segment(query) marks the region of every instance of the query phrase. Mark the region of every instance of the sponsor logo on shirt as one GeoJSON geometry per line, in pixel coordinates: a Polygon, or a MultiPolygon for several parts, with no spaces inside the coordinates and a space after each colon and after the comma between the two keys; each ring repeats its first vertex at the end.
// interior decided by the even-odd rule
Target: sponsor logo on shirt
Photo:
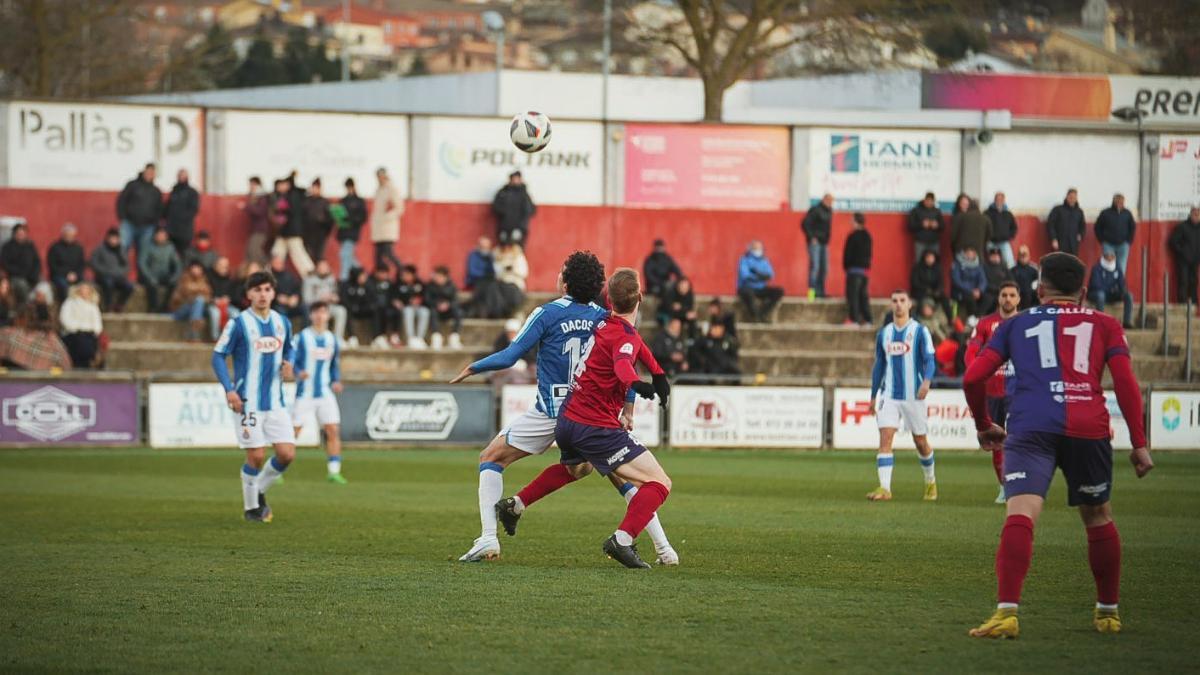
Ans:
{"type": "MultiPolygon", "coordinates": [[[[1091,393],[1091,388],[1088,383],[1078,382],[1050,381],[1049,384],[1049,390],[1053,393],[1091,393]]],[[[1079,397],[1066,397],[1069,399],[1077,398],[1079,397]]]]}
{"type": "Polygon", "coordinates": [[[887,348],[886,350],[889,355],[895,356],[907,354],[911,351],[911,346],[905,342],[892,341],[887,344],[887,348]]]}
{"type": "Polygon", "coordinates": [[[321,361],[332,360],[334,353],[334,349],[331,347],[325,347],[317,346],[313,351],[314,359],[321,361]]]}
{"type": "Polygon", "coordinates": [[[607,464],[611,466],[621,461],[624,457],[628,455],[630,451],[630,447],[625,447],[615,453],[607,459],[607,464]]]}
{"type": "Polygon", "coordinates": [[[270,354],[281,350],[282,346],[282,342],[279,338],[272,336],[264,336],[257,338],[254,342],[253,347],[256,352],[264,354],[270,354]]]}

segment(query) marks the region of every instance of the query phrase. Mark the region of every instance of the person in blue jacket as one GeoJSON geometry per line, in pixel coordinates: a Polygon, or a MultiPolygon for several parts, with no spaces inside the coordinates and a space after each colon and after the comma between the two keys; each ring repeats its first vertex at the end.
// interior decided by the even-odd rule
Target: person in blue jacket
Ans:
{"type": "Polygon", "coordinates": [[[763,323],[767,322],[773,310],[783,297],[784,291],[781,287],[769,285],[775,276],[773,268],[765,253],[764,247],[761,241],[755,240],[750,243],[745,254],[739,259],[737,275],[737,295],[748,311],[752,322],[763,323]]]}

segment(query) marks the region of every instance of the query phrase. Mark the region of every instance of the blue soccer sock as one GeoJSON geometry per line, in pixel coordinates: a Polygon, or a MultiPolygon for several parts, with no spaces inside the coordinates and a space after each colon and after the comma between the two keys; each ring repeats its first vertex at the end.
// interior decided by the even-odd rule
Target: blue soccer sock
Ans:
{"type": "Polygon", "coordinates": [[[257,485],[258,476],[260,475],[260,470],[255,468],[248,464],[244,464],[240,473],[242,483],[244,506],[244,510],[253,510],[259,508],[259,491],[257,485]]]}

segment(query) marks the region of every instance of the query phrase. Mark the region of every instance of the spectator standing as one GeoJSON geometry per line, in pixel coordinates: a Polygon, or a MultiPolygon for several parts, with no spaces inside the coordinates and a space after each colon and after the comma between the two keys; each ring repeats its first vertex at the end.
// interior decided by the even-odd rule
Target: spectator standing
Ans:
{"type": "Polygon", "coordinates": [[[1132,329],[1133,297],[1127,286],[1126,278],[1119,267],[1115,250],[1109,249],[1103,251],[1101,258],[1092,269],[1087,290],[1088,297],[1096,309],[1104,313],[1107,303],[1122,299],[1124,304],[1122,318],[1122,324],[1126,330],[1132,329]]]}
{"type": "Polygon", "coordinates": [[[139,273],[146,291],[148,310],[153,313],[164,313],[173,291],[182,274],[182,265],[177,252],[170,242],[167,231],[160,227],[155,233],[149,246],[139,251],[138,258],[139,273]]]}
{"type": "Polygon", "coordinates": [[[1067,193],[1063,203],[1054,207],[1048,216],[1046,224],[1052,250],[1078,255],[1080,245],[1086,231],[1086,223],[1083,211],[1078,202],[1078,194],[1076,188],[1070,188],[1067,193]]]}
{"type": "Polygon", "coordinates": [[[416,266],[408,265],[401,269],[399,277],[393,291],[393,307],[401,316],[408,347],[413,349],[422,350],[428,347],[425,338],[429,330],[431,311],[425,304],[425,284],[418,278],[416,266]]]}
{"type": "Polygon", "coordinates": [[[27,224],[18,224],[12,229],[11,237],[0,249],[0,266],[7,274],[15,297],[18,304],[24,303],[30,295],[32,290],[38,283],[41,273],[41,261],[36,247],[30,239],[27,224]]]}
{"type": "Polygon", "coordinates": [[[648,295],[662,299],[670,286],[679,278],[683,276],[681,269],[673,258],[666,250],[665,241],[657,238],[653,243],[653,250],[645,259],[643,263],[643,282],[648,295]]]}
{"type": "Polygon", "coordinates": [[[959,193],[955,200],[954,205],[952,208],[951,219],[959,214],[967,211],[972,200],[966,193],[959,193]]]}
{"type": "Polygon", "coordinates": [[[1172,230],[1168,239],[1168,246],[1174,255],[1174,269],[1178,287],[1177,301],[1182,302],[1189,298],[1200,314],[1200,301],[1198,301],[1197,281],[1200,264],[1200,207],[1192,207],[1188,218],[1176,225],[1172,230]]]}
{"type": "Polygon", "coordinates": [[[447,346],[452,349],[462,349],[462,344],[460,336],[463,314],[457,300],[458,290],[451,279],[448,267],[438,265],[425,289],[425,306],[431,310],[430,344],[436,351],[444,346],[441,331],[448,323],[450,330],[447,346]]]}
{"type": "Polygon", "coordinates": [[[828,249],[832,226],[834,198],[832,194],[826,193],[819,202],[810,208],[802,221],[801,227],[806,239],[809,260],[808,295],[809,299],[826,297],[825,284],[829,266],[828,249]]]}
{"type": "Polygon", "coordinates": [[[741,301],[746,308],[753,322],[763,323],[767,322],[772,312],[784,295],[784,289],[768,284],[775,276],[772,265],[766,256],[764,247],[761,241],[756,240],[751,242],[738,264],[737,293],[741,301]]]}
{"type": "Polygon", "coordinates": [[[306,319],[307,309],[303,301],[301,279],[287,269],[286,260],[281,257],[273,257],[270,270],[276,279],[276,294],[272,308],[290,320],[297,319],[306,319]]]}
{"type": "Polygon", "coordinates": [[[127,183],[117,198],[116,209],[120,230],[122,249],[125,253],[132,247],[136,249],[139,255],[144,248],[149,246],[163,215],[163,195],[154,183],[156,176],[156,166],[150,162],[135,178],[127,183]]]}
{"type": "Polygon", "coordinates": [[[528,263],[521,246],[512,242],[502,243],[495,259],[495,271],[499,295],[502,300],[501,309],[501,316],[512,316],[525,301],[526,282],[529,272],[528,263]]]}
{"type": "Polygon", "coordinates": [[[348,316],[347,309],[341,304],[338,289],[338,283],[332,271],[330,263],[325,260],[318,260],[314,271],[304,278],[302,285],[302,299],[305,306],[310,307],[317,302],[323,302],[332,320],[332,331],[339,341],[345,339],[348,316]]]}
{"type": "Polygon", "coordinates": [[[914,239],[914,259],[920,259],[926,250],[933,250],[936,254],[940,248],[940,239],[944,224],[942,214],[938,207],[934,193],[928,192],[921,201],[909,212],[908,229],[914,239]]]}
{"type": "Polygon", "coordinates": [[[77,240],[77,227],[69,222],[63,225],[59,239],[49,247],[46,259],[49,277],[54,288],[56,301],[61,302],[65,300],[69,288],[83,280],[86,266],[86,253],[77,240]]]}
{"type": "Polygon", "coordinates": [[[687,340],[684,335],[683,324],[678,318],[671,318],[664,324],[663,328],[654,338],[651,344],[651,350],[652,354],[668,376],[673,377],[681,372],[685,373],[689,371],[687,340]]]}
{"type": "Polygon", "coordinates": [[[95,291],[92,286],[86,283],[80,283],[71,287],[68,296],[61,306],[59,313],[59,325],[63,343],[69,354],[74,368],[90,368],[96,366],[100,350],[100,337],[103,331],[102,318],[95,291]]]}
{"type": "Polygon", "coordinates": [[[182,255],[181,262],[185,268],[193,262],[197,262],[204,268],[205,272],[211,274],[215,263],[219,256],[213,248],[211,237],[208,232],[203,230],[196,234],[192,244],[182,255]]]}
{"type": "Polygon", "coordinates": [[[497,240],[500,244],[513,243],[526,247],[528,240],[529,221],[536,212],[536,208],[529,194],[520,171],[514,171],[509,176],[508,183],[497,192],[492,202],[492,212],[496,218],[497,240]]]}
{"type": "Polygon", "coordinates": [[[187,267],[185,272],[180,279],[171,296],[170,307],[173,317],[177,321],[186,322],[185,337],[187,341],[200,341],[204,333],[204,324],[208,306],[213,296],[206,272],[199,262],[193,261],[187,267]]]}
{"type": "Polygon", "coordinates": [[[1035,306],[1039,303],[1036,292],[1040,271],[1037,265],[1033,263],[1029,248],[1025,245],[1021,245],[1018,250],[1018,263],[1010,269],[1010,275],[1017,284],[1020,297],[1020,309],[1026,309],[1035,306]]]}
{"type": "Polygon", "coordinates": [[[340,210],[344,217],[335,217],[337,228],[335,237],[339,244],[339,274],[340,280],[344,281],[348,279],[353,268],[361,267],[355,252],[360,236],[361,230],[367,219],[367,209],[365,201],[357,194],[354,178],[347,178],[345,182],[346,195],[340,201],[340,210]]]}
{"type": "Polygon", "coordinates": [[[302,198],[292,189],[289,179],[280,179],[275,182],[275,190],[269,197],[271,223],[274,230],[275,239],[270,251],[273,267],[275,259],[291,259],[293,265],[300,275],[306,275],[313,270],[314,265],[305,248],[302,237],[302,198]]]}
{"type": "Polygon", "coordinates": [[[658,317],[659,323],[664,325],[672,319],[680,320],[685,333],[690,335],[694,329],[698,316],[695,307],[695,297],[690,279],[683,276],[667,287],[658,309],[658,317]]]}
{"type": "Polygon", "coordinates": [[[1094,230],[1103,252],[1112,251],[1123,280],[1127,278],[1127,262],[1136,231],[1136,222],[1131,212],[1125,208],[1125,197],[1118,193],[1113,196],[1111,206],[1101,211],[1095,223],[1094,230]]]}
{"type": "Polygon", "coordinates": [[[248,236],[246,245],[245,260],[265,265],[268,261],[266,249],[268,240],[271,233],[269,200],[261,180],[257,175],[249,179],[248,193],[239,206],[246,216],[248,221],[248,236]]]}
{"type": "Polygon", "coordinates": [[[1013,214],[1007,207],[1006,196],[1004,192],[995,192],[994,200],[985,213],[991,225],[989,240],[987,246],[988,250],[999,250],[1006,267],[1011,269],[1016,263],[1011,243],[1018,231],[1018,225],[1013,214]]]}
{"type": "Polygon", "coordinates": [[[106,232],[104,240],[93,251],[90,257],[90,266],[101,296],[104,308],[108,311],[120,312],[124,310],[124,306],[133,291],[133,285],[129,280],[129,263],[121,248],[119,229],[111,228],[106,232]]]}
{"type": "Polygon", "coordinates": [[[940,265],[938,253],[927,249],[915,263],[910,275],[911,299],[917,304],[926,299],[932,300],[940,306],[947,317],[953,314],[948,297],[944,287],[944,271],[940,265]]]}
{"type": "Polygon", "coordinates": [[[211,337],[214,342],[219,339],[222,329],[227,321],[236,317],[240,314],[240,310],[235,303],[235,299],[242,295],[240,280],[233,276],[230,260],[223,256],[216,259],[208,276],[212,292],[212,300],[207,309],[210,323],[211,337]]]}
{"type": "Polygon", "coordinates": [[[199,194],[189,183],[189,176],[186,170],[180,169],[177,175],[177,182],[173,187],[167,199],[164,212],[167,231],[173,245],[181,256],[191,245],[193,239],[195,220],[200,208],[200,199],[199,194]]]}
{"type": "Polygon", "coordinates": [[[867,326],[872,324],[868,290],[870,268],[872,259],[872,238],[866,228],[865,215],[857,211],[853,216],[854,228],[848,237],[843,249],[843,264],[846,280],[847,315],[846,324],[858,324],[867,326]]]}
{"type": "Polygon", "coordinates": [[[709,326],[707,333],[693,344],[689,356],[689,372],[699,374],[728,375],[740,375],[741,371],[738,362],[738,348],[736,339],[726,334],[725,327],[723,323],[714,323],[709,326]]]}
{"type": "Polygon", "coordinates": [[[403,267],[395,252],[394,248],[400,234],[400,222],[404,209],[404,203],[398,189],[392,181],[384,168],[379,168],[376,173],[379,186],[373,201],[373,210],[371,214],[371,236],[374,247],[375,267],[379,267],[389,263],[397,269],[403,267]]]}
{"type": "Polygon", "coordinates": [[[960,315],[978,317],[983,313],[983,309],[988,303],[985,294],[988,287],[987,276],[979,260],[977,252],[972,248],[967,248],[955,258],[951,273],[952,283],[952,298],[959,303],[960,315]]]}
{"type": "Polygon", "coordinates": [[[955,215],[952,220],[951,242],[953,254],[957,255],[967,248],[972,248],[978,253],[984,251],[991,237],[991,221],[980,212],[978,203],[964,196],[967,201],[965,210],[955,215]]]}
{"type": "Polygon", "coordinates": [[[319,178],[312,182],[308,191],[303,200],[302,213],[303,217],[302,230],[302,237],[306,251],[311,259],[316,263],[324,259],[324,250],[329,236],[333,228],[333,220],[330,210],[330,203],[322,194],[322,185],[319,178]]]}

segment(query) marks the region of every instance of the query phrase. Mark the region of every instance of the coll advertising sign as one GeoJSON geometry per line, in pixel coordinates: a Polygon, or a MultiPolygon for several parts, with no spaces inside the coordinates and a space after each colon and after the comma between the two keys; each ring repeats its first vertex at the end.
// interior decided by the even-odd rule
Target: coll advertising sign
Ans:
{"type": "Polygon", "coordinates": [[[168,108],[95,104],[65,104],[15,101],[7,105],[5,141],[9,187],[118,191],[150,162],[157,164],[157,186],[166,192],[174,183],[179,169],[189,170],[191,185],[203,191],[203,112],[197,108],[168,108]]]}
{"type": "MultiPolygon", "coordinates": [[[[217,383],[151,383],[148,387],[148,430],[150,447],[158,448],[236,447],[238,417],[228,406],[223,388],[217,383]]],[[[315,414],[304,422],[298,445],[315,446],[321,444],[315,414]]],[[[295,391],[295,383],[284,383],[284,394],[291,401],[295,391]]]]}
{"type": "MultiPolygon", "coordinates": [[[[637,397],[634,406],[634,425],[632,434],[647,447],[656,447],[660,444],[661,410],[656,399],[650,400],[637,397]]],[[[536,402],[537,390],[536,385],[506,385],[502,388],[501,399],[501,429],[505,428],[516,418],[533,408],[536,402]]]]}
{"type": "Polygon", "coordinates": [[[624,202],[627,206],[681,208],[759,210],[782,210],[788,208],[789,165],[787,128],[696,125],[664,125],[626,124],[624,202]]]}
{"type": "Polygon", "coordinates": [[[671,445],[677,447],[743,447],[820,448],[823,443],[823,388],[771,387],[719,387],[680,386],[673,389],[671,401],[671,445]]]}
{"type": "Polygon", "coordinates": [[[414,147],[414,199],[439,202],[491,203],[497,191],[506,183],[511,172],[520,170],[534,204],[601,205],[604,199],[603,128],[599,123],[571,122],[552,122],[552,142],[542,151],[530,154],[516,149],[509,140],[510,121],[505,119],[432,118],[414,121],[414,142],[422,147],[414,147]]]}
{"type": "Polygon", "coordinates": [[[1151,394],[1148,413],[1150,442],[1153,449],[1177,449],[1200,450],[1200,392],[1164,391],[1156,391],[1151,394]]]}
{"type": "Polygon", "coordinates": [[[412,445],[450,443],[485,443],[495,436],[495,403],[490,387],[431,387],[399,385],[394,387],[359,385],[348,385],[340,397],[343,439],[350,442],[377,442],[395,445],[412,445]]]}
{"type": "MultiPolygon", "coordinates": [[[[926,397],[928,436],[933,449],[978,449],[977,436],[972,415],[961,390],[932,389],[926,397]]],[[[833,423],[833,447],[839,449],[877,448],[879,443],[878,424],[870,409],[870,390],[866,388],[836,388],[834,394],[833,423]]],[[[1113,434],[1113,447],[1117,449],[1131,449],[1129,433],[1113,394],[1108,394],[1105,399],[1110,415],[1113,434]]],[[[894,447],[904,449],[915,449],[910,430],[902,428],[896,435],[894,447]]]]}
{"type": "Polygon", "coordinates": [[[1200,136],[1162,135],[1159,140],[1160,146],[1158,161],[1157,210],[1157,219],[1168,220],[1182,220],[1188,217],[1190,208],[1200,203],[1200,136]]]}
{"type": "Polygon", "coordinates": [[[136,444],[140,439],[139,406],[137,384],[132,382],[112,383],[106,382],[84,383],[56,382],[13,382],[0,383],[0,445],[26,445],[59,446],[136,444]]]}
{"type": "Polygon", "coordinates": [[[213,178],[220,183],[214,187],[226,195],[246,193],[248,177],[260,176],[268,190],[274,178],[283,177],[295,169],[303,186],[317,178],[321,178],[324,195],[334,197],[344,194],[343,183],[348,178],[354,178],[359,195],[369,197],[377,187],[376,170],[381,167],[385,168],[404,196],[408,188],[408,118],[403,116],[320,113],[261,112],[209,112],[208,119],[209,129],[223,159],[223,175],[213,178]]]}
{"type": "Polygon", "coordinates": [[[818,203],[825,193],[833,193],[836,209],[882,211],[908,211],[930,190],[938,196],[941,208],[948,210],[959,190],[961,161],[961,136],[958,132],[819,129],[795,132],[808,134],[808,206],[818,203]]]}

